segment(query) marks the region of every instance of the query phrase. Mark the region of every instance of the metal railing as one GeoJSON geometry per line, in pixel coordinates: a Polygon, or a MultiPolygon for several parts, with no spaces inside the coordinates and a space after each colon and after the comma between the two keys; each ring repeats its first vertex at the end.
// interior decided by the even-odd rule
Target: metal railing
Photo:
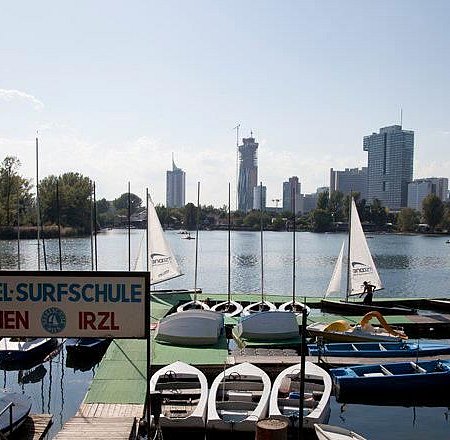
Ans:
{"type": "Polygon", "coordinates": [[[10,402],[1,412],[0,410],[0,416],[4,414],[8,409],[9,411],[9,422],[10,420],[9,427],[9,434],[11,434],[13,430],[13,414],[12,409],[15,405],[14,402],[10,402]]]}

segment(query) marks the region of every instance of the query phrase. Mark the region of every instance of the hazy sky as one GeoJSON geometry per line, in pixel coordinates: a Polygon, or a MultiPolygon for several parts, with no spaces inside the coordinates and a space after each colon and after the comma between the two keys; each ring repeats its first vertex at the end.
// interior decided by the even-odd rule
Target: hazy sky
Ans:
{"type": "Polygon", "coordinates": [[[241,137],[253,133],[259,143],[259,178],[268,188],[268,202],[281,197],[282,182],[292,175],[299,176],[304,193],[329,184],[329,167],[340,169],[366,165],[367,153],[362,151],[362,137],[401,120],[399,108],[403,108],[403,127],[415,131],[415,177],[450,177],[450,4],[449,0],[305,1],[272,0],[202,1],[189,0],[133,1],[42,1],[2,2],[0,25],[0,161],[7,155],[17,155],[22,163],[21,173],[35,180],[35,133],[40,130],[40,177],[76,170],[97,181],[97,196],[112,199],[126,191],[130,180],[132,192],[142,196],[148,186],[155,202],[165,202],[165,170],[170,169],[172,151],[177,165],[186,171],[187,201],[196,201],[196,182],[201,181],[201,204],[225,205],[229,180],[235,188],[236,160],[236,123],[241,123],[241,137]]]}

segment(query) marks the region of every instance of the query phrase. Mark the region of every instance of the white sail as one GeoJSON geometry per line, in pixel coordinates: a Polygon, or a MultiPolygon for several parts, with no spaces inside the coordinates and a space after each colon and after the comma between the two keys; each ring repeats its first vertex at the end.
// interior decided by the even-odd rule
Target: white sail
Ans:
{"type": "Polygon", "coordinates": [[[351,206],[350,244],[349,279],[349,295],[356,295],[363,292],[363,282],[366,281],[370,284],[375,286],[375,291],[383,288],[381,281],[370,252],[365,235],[362,228],[355,202],[352,197],[351,206]]]}
{"type": "Polygon", "coordinates": [[[326,292],[324,297],[326,297],[332,293],[337,293],[341,292],[341,284],[342,276],[343,260],[345,241],[342,244],[340,252],[331,278],[326,292]]]}
{"type": "Polygon", "coordinates": [[[148,206],[147,225],[149,237],[149,260],[151,280],[151,285],[156,284],[182,275],[180,268],[170,247],[167,242],[153,203],[149,194],[148,199],[148,206]]]}

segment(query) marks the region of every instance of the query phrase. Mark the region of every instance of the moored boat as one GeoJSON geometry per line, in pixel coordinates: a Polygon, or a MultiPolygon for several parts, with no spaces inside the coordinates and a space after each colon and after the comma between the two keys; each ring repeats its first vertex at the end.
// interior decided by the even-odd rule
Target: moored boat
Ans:
{"type": "MultiPolygon", "coordinates": [[[[325,370],[311,362],[307,361],[305,364],[305,389],[303,404],[303,428],[313,429],[315,423],[322,423],[328,421],[330,414],[330,399],[332,388],[332,382],[330,376],[325,370]]],[[[277,377],[274,381],[270,397],[269,410],[269,417],[280,418],[291,422],[297,429],[299,425],[300,381],[301,379],[300,371],[301,365],[297,364],[284,369],[277,377]]]]}
{"type": "Polygon", "coordinates": [[[344,403],[356,403],[382,405],[401,405],[446,406],[450,405],[450,361],[438,360],[426,361],[404,362],[388,363],[338,368],[330,370],[335,385],[337,401],[344,403]]]}
{"type": "Polygon", "coordinates": [[[318,344],[308,344],[308,351],[310,356],[316,356],[356,357],[383,358],[395,357],[416,357],[433,356],[446,354],[450,354],[450,344],[428,343],[424,342],[420,343],[405,341],[400,342],[364,342],[342,343],[318,344]]]}
{"type": "Polygon", "coordinates": [[[68,339],[65,344],[67,352],[73,354],[77,354],[81,356],[87,356],[98,353],[103,351],[107,348],[111,341],[111,339],[99,338],[76,338],[72,339],[68,339]]]}
{"type": "Polygon", "coordinates": [[[0,341],[0,366],[14,364],[21,362],[27,363],[37,359],[43,358],[52,352],[52,350],[56,348],[58,344],[58,338],[2,338],[0,341]]]}
{"type": "Polygon", "coordinates": [[[342,427],[335,426],[323,424],[317,424],[314,426],[318,440],[366,440],[365,438],[358,434],[342,427]]]}
{"type": "Polygon", "coordinates": [[[363,317],[359,324],[353,325],[344,320],[338,320],[331,323],[323,323],[319,322],[309,325],[307,328],[308,333],[314,337],[320,337],[327,341],[338,342],[350,342],[357,341],[361,342],[380,341],[401,341],[408,338],[406,334],[400,329],[395,329],[389,325],[380,313],[376,312],[370,312],[363,317]],[[369,321],[373,318],[377,318],[380,323],[381,327],[372,326],[369,321]]]}
{"type": "Polygon", "coordinates": [[[268,407],[271,385],[270,378],[263,370],[249,363],[242,363],[228,368],[217,376],[212,383],[209,395],[208,406],[207,425],[208,429],[213,429],[229,431],[244,431],[251,432],[255,431],[257,422],[266,417],[268,407]]]}
{"type": "Polygon", "coordinates": [[[205,375],[198,369],[181,361],[177,361],[160,369],[153,374],[150,381],[150,392],[160,392],[161,404],[161,412],[159,421],[160,427],[183,428],[196,428],[200,429],[205,427],[208,397],[208,384],[205,375]]]}
{"type": "Polygon", "coordinates": [[[6,436],[11,432],[13,432],[20,427],[27,417],[31,409],[31,398],[25,394],[13,393],[14,392],[0,391],[0,412],[5,410],[0,416],[0,433],[6,436]],[[11,417],[10,419],[10,411],[4,408],[13,403],[11,417]]]}
{"type": "Polygon", "coordinates": [[[181,312],[177,312],[167,316],[158,323],[155,339],[156,342],[175,345],[192,346],[213,345],[217,343],[224,330],[224,318],[222,314],[216,312],[205,310],[188,310],[181,312]]]}

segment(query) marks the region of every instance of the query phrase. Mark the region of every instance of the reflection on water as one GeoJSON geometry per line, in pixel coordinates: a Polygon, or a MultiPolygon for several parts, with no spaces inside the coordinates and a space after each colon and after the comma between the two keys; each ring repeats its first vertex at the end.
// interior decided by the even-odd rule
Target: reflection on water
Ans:
{"type": "MultiPolygon", "coordinates": [[[[443,239],[418,236],[374,235],[369,244],[386,289],[376,294],[383,296],[448,296],[448,271],[450,267],[450,248],[443,239]]],[[[50,439],[67,419],[75,414],[93,377],[99,358],[84,364],[68,358],[64,348],[41,365],[30,365],[21,371],[3,371],[3,387],[16,391],[23,391],[33,398],[33,412],[49,412],[55,415],[50,439]]],[[[333,401],[330,423],[345,424],[373,439],[401,439],[422,438],[449,439],[448,412],[444,409],[419,408],[413,420],[411,408],[379,408],[348,404],[344,413],[340,413],[340,406],[333,401]],[[409,428],[414,419],[416,424],[413,430],[409,428]]],[[[306,296],[322,297],[331,276],[345,234],[328,234],[296,233],[296,291],[299,298],[306,296]]],[[[261,289],[260,244],[260,232],[231,232],[231,279],[233,292],[256,293],[261,289]]],[[[228,280],[227,231],[201,231],[199,238],[198,285],[206,292],[226,293],[228,280]]],[[[291,295],[292,290],[292,233],[264,233],[264,293],[291,295]]],[[[98,235],[98,270],[128,270],[128,238],[126,230],[112,230],[98,235]]],[[[182,240],[176,231],[167,231],[166,235],[185,275],[161,285],[161,288],[188,288],[194,286],[195,244],[188,240],[182,240]]],[[[64,270],[91,270],[90,237],[62,239],[62,264],[64,270]]],[[[17,269],[17,241],[0,241],[0,268],[12,270],[17,269]]],[[[37,268],[37,246],[35,240],[21,240],[21,270],[33,270],[37,268]]],[[[139,258],[145,231],[133,230],[131,234],[131,262],[140,261],[137,270],[145,270],[145,259],[139,258]]],[[[58,240],[49,238],[46,242],[47,266],[51,270],[59,270],[58,240]]]]}

